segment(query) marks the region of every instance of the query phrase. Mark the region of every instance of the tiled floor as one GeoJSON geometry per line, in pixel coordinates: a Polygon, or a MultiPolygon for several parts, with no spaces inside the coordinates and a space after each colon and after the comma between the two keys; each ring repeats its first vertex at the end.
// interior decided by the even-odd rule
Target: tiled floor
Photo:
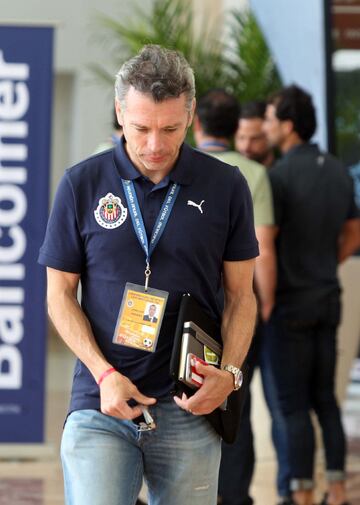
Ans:
{"type": "MultiPolygon", "coordinates": [[[[53,447],[54,456],[46,459],[20,461],[22,460],[0,460],[0,505],[59,505],[64,503],[62,487],[62,476],[58,456],[59,441],[64,417],[66,412],[67,400],[73,361],[71,356],[58,341],[52,338],[50,342],[50,348],[48,364],[47,440],[48,444],[53,447]]],[[[258,376],[254,378],[253,391],[254,405],[253,412],[254,426],[256,442],[257,463],[252,492],[256,505],[271,505],[276,503],[276,495],[274,485],[276,467],[273,450],[269,438],[269,420],[263,401],[258,376]]],[[[350,436],[348,464],[349,476],[348,486],[349,496],[352,505],[360,505],[360,383],[358,388],[352,388],[344,407],[344,418],[346,429],[350,436]]],[[[321,459],[321,450],[318,455],[317,476],[319,484],[317,491],[317,500],[322,496],[324,480],[321,459]]]]}

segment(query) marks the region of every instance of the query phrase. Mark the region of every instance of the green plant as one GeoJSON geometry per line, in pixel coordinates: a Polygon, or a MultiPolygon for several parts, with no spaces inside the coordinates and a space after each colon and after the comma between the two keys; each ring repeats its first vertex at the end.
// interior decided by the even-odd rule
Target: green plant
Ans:
{"type": "MultiPolygon", "coordinates": [[[[221,32],[215,30],[213,25],[205,20],[195,30],[194,21],[193,2],[189,0],[154,0],[150,9],[141,8],[139,3],[134,5],[131,19],[115,19],[101,14],[98,18],[101,28],[101,36],[114,56],[111,62],[112,69],[117,70],[123,62],[137,53],[144,44],[153,43],[181,51],[195,72],[197,96],[202,96],[208,89],[222,87],[233,93],[242,103],[251,100],[262,100],[281,86],[279,77],[263,36],[252,13],[234,10],[223,16],[229,29],[227,37],[221,37],[221,32]]],[[[90,67],[99,78],[113,84],[114,72],[108,72],[103,64],[94,64],[90,67]]]]}
{"type": "MultiPolygon", "coordinates": [[[[195,71],[197,92],[199,96],[211,87],[225,85],[223,47],[219,40],[204,26],[199,31],[194,30],[192,4],[191,0],[154,0],[151,10],[141,9],[137,3],[134,7],[134,14],[130,20],[120,21],[103,15],[98,18],[108,40],[112,39],[112,54],[117,54],[111,63],[118,69],[124,61],[137,53],[144,44],[152,43],[181,51],[195,71]]],[[[97,76],[113,83],[113,73],[107,72],[103,65],[94,64],[90,66],[97,76]]]]}
{"type": "Polygon", "coordinates": [[[230,19],[229,23],[230,27],[229,34],[228,55],[226,64],[228,75],[228,85],[231,90],[239,99],[243,103],[253,100],[263,100],[280,88],[281,84],[280,78],[264,38],[254,15],[249,11],[232,10],[230,14],[230,19]]]}
{"type": "Polygon", "coordinates": [[[352,164],[359,159],[360,143],[359,137],[360,127],[360,99],[358,91],[360,84],[360,70],[354,70],[347,72],[335,72],[336,95],[335,110],[336,123],[335,121],[337,147],[336,151],[339,156],[347,165],[352,164]]]}

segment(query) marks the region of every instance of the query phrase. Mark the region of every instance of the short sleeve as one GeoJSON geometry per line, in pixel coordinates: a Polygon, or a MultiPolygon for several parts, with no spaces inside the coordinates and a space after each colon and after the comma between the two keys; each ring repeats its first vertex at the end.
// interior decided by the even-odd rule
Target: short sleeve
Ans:
{"type": "Polygon", "coordinates": [[[53,207],[49,219],[43,244],[40,249],[38,260],[40,264],[56,269],[73,273],[81,273],[84,257],[83,246],[77,222],[75,204],[73,190],[68,172],[66,172],[60,182],[56,195],[53,207]]]}
{"type": "Polygon", "coordinates": [[[223,259],[226,261],[235,261],[251,259],[259,255],[258,244],[255,233],[253,207],[252,199],[248,185],[244,177],[238,169],[234,170],[231,201],[230,202],[230,221],[229,232],[223,259]]]}
{"type": "Polygon", "coordinates": [[[254,217],[255,226],[269,226],[274,224],[274,217],[273,204],[272,193],[269,178],[264,168],[260,173],[261,174],[258,181],[255,192],[253,195],[254,217]]]}

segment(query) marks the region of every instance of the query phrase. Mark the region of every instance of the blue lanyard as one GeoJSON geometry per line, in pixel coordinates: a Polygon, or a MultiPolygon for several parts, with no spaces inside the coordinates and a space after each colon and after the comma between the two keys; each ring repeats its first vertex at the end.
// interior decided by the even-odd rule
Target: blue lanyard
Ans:
{"type": "Polygon", "coordinates": [[[164,231],[171,213],[180,189],[180,186],[176,183],[172,184],[169,188],[166,196],[161,208],[152,232],[149,244],[138,200],[133,182],[130,180],[121,179],[123,186],[133,226],[134,230],[141,245],[145,253],[146,259],[145,282],[145,291],[147,291],[149,279],[151,273],[150,266],[150,258],[164,231]]]}
{"type": "Polygon", "coordinates": [[[199,149],[203,149],[215,147],[219,147],[224,149],[229,150],[229,144],[227,143],[215,140],[211,140],[213,141],[205,141],[199,144],[198,147],[199,149]]]}

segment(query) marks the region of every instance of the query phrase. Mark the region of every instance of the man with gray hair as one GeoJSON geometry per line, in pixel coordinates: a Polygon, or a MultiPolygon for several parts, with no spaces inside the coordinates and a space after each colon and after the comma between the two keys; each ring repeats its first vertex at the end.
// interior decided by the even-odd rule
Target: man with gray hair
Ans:
{"type": "Polygon", "coordinates": [[[220,406],[231,392],[239,387],[240,368],[250,345],[256,310],[252,287],[254,263],[258,248],[254,230],[251,198],[246,182],[238,170],[192,149],[183,142],[192,120],[195,104],[194,75],[186,60],[176,52],[149,44],[122,66],[117,76],[115,88],[115,106],[118,120],[123,128],[123,140],[114,148],[92,157],[67,170],[59,186],[39,259],[40,264],[47,265],[49,314],[62,338],[77,357],[69,413],[65,424],[61,448],[67,505],[134,505],[144,476],[148,486],[150,505],[215,505],[220,454],[220,438],[204,416],[220,406]],[[220,324],[223,349],[221,368],[200,363],[195,371],[203,377],[203,385],[192,396],[176,395],[169,368],[180,301],[183,293],[191,293],[207,314],[220,324]],[[143,321],[144,311],[152,304],[157,307],[157,321],[143,321]],[[218,293],[222,284],[225,294],[225,306],[219,307],[218,293]],[[76,293],[81,280],[82,300],[78,303],[76,293]]]}

